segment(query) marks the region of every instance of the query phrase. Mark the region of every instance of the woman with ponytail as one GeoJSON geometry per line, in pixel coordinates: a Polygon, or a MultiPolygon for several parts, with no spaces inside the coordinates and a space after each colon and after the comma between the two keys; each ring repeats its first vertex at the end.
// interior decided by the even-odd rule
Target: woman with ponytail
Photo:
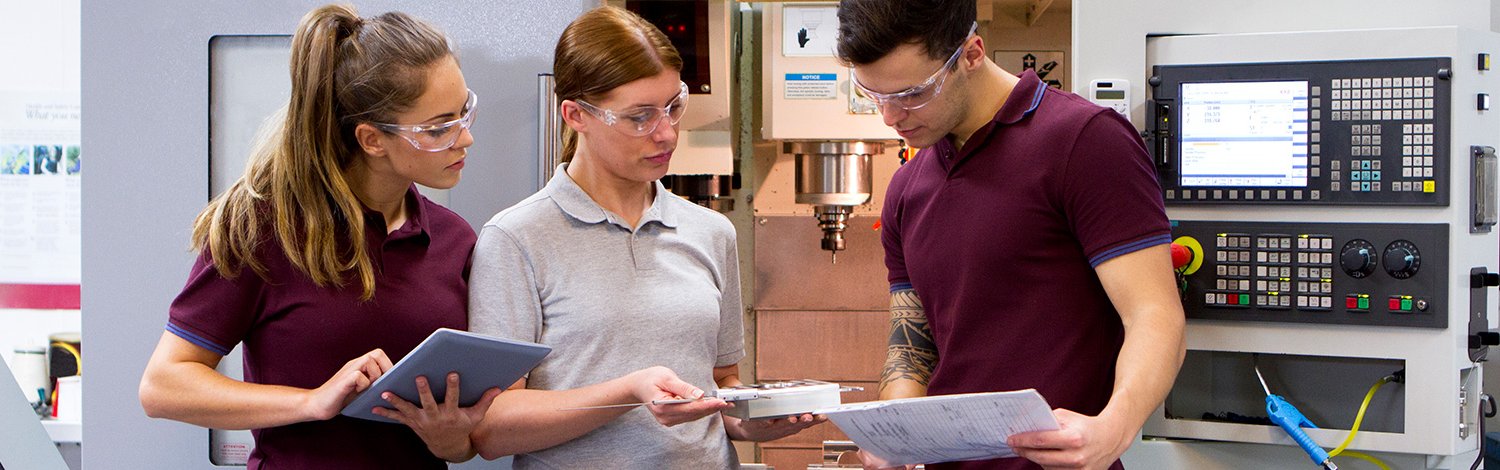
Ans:
{"type": "Polygon", "coordinates": [[[258,141],[245,174],[197,216],[191,241],[199,256],[182,291],[170,307],[166,330],[148,364],[140,386],[140,402],[148,415],[218,429],[252,429],[256,442],[248,468],[446,468],[445,461],[464,461],[475,455],[468,436],[500,390],[492,389],[472,408],[460,408],[453,397],[432,397],[426,379],[447,381],[448,391],[457,390],[458,376],[419,378],[420,404],[388,396],[391,406],[375,412],[403,424],[389,424],[339,416],[341,408],[438,327],[466,329],[468,261],[476,237],[464,219],[417,193],[415,184],[446,190],[459,183],[477,100],[466,84],[447,38],[431,25],[399,12],[361,19],[351,6],[329,5],[310,12],[302,20],[292,40],[290,101],[258,141]],[[214,368],[235,345],[243,345],[245,381],[231,380],[214,368]]]}
{"type": "Polygon", "coordinates": [[[632,12],[603,6],[583,14],[565,29],[556,46],[553,65],[561,113],[567,125],[563,163],[541,191],[496,215],[483,228],[475,250],[470,315],[473,331],[553,345],[553,352],[498,399],[474,434],[474,442],[485,459],[516,453],[515,468],[593,468],[660,469],[737,468],[739,461],[729,440],[765,441],[785,437],[827,419],[808,415],[748,422],[720,413],[733,405],[711,398],[678,404],[579,409],[675,398],[704,398],[705,391],[741,385],[737,367],[744,356],[739,271],[734,227],[725,216],[672,195],[657,181],[666,173],[678,139],[677,128],[690,94],[681,80],[682,59],[662,31],[632,12]]]}

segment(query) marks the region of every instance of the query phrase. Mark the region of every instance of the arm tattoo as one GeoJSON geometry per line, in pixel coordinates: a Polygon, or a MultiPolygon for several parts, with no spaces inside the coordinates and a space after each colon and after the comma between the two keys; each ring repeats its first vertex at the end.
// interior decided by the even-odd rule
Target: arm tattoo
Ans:
{"type": "Polygon", "coordinates": [[[928,383],[938,360],[938,352],[922,305],[914,290],[906,289],[891,293],[892,332],[888,342],[888,354],[881,380],[881,389],[898,380],[912,380],[925,387],[928,383]]]}

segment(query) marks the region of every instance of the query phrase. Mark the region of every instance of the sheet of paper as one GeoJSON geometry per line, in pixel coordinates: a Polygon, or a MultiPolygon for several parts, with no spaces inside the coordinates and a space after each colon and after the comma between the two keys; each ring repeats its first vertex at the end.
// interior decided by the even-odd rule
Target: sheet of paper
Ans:
{"type": "Polygon", "coordinates": [[[1059,429],[1050,407],[1034,389],[1017,391],[938,396],[851,404],[815,411],[827,416],[861,448],[887,460],[892,465],[916,464],[1012,457],[1017,455],[1005,442],[1010,435],[1024,432],[1059,429]]]}

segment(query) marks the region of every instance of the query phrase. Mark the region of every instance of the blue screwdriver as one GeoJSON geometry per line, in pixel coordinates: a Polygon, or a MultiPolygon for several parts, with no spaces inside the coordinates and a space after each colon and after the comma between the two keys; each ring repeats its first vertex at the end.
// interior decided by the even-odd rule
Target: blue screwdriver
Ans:
{"type": "Polygon", "coordinates": [[[1326,451],[1319,446],[1303,431],[1302,427],[1318,428],[1318,427],[1305,417],[1301,412],[1282,397],[1271,393],[1256,363],[1254,370],[1267,396],[1266,401],[1267,410],[1270,420],[1284,430],[1308,455],[1312,461],[1327,470],[1339,470],[1326,451]]]}

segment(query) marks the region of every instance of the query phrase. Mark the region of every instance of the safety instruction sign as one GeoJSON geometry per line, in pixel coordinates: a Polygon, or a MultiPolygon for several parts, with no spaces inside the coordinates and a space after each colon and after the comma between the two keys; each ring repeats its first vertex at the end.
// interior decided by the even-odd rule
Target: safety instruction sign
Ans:
{"type": "Polygon", "coordinates": [[[789,73],[785,75],[784,99],[837,99],[837,73],[789,73]]]}
{"type": "Polygon", "coordinates": [[[837,7],[833,5],[787,5],[783,11],[782,52],[785,57],[833,57],[835,53],[838,28],[837,7]]]}

